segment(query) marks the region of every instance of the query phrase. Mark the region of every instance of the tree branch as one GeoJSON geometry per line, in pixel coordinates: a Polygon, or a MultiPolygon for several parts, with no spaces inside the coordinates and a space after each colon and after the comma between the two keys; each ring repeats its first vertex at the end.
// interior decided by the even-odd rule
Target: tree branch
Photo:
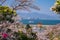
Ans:
{"type": "Polygon", "coordinates": [[[7,0],[0,0],[0,2],[2,2],[0,5],[1,5],[7,0]]]}

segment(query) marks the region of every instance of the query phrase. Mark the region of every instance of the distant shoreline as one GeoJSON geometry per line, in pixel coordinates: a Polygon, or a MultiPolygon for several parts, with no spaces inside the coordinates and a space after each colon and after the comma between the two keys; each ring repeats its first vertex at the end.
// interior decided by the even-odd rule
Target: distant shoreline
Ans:
{"type": "MultiPolygon", "coordinates": [[[[55,26],[57,25],[41,25],[44,27],[55,26]]],[[[28,24],[32,27],[36,27],[37,25],[38,24],[34,25],[36,24],[28,24]]],[[[24,24],[25,27],[27,24],[24,24]]]]}

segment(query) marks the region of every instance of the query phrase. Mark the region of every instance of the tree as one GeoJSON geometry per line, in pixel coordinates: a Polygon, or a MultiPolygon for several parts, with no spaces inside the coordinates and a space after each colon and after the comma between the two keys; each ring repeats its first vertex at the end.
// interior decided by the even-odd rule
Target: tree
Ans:
{"type": "Polygon", "coordinates": [[[60,0],[56,0],[55,4],[54,5],[51,9],[53,10],[51,11],[57,12],[55,13],[60,14],[60,0]]]}
{"type": "MultiPolygon", "coordinates": [[[[38,8],[34,3],[33,5],[33,0],[14,0],[13,4],[11,4],[12,9],[16,10],[23,9],[24,10],[28,10],[29,12],[29,8],[34,8],[32,9],[40,10],[39,6],[38,8]]],[[[1,4],[0,5],[2,5],[4,3],[6,3],[4,2],[8,0],[0,0],[1,4]]]]}
{"type": "MultiPolygon", "coordinates": [[[[11,4],[11,6],[6,9],[9,9],[9,13],[11,10],[11,9],[14,10],[14,11],[19,10],[25,10],[30,11],[30,8],[37,9],[35,10],[40,10],[39,6],[38,8],[34,3],[33,5],[33,0],[14,0],[14,3],[12,0],[13,4],[11,4]],[[10,9],[8,8],[12,8],[10,9]]],[[[0,0],[0,6],[2,6],[4,8],[2,5],[8,0],[0,0]]],[[[5,11],[6,11],[6,10],[5,9],[5,11]]],[[[0,11],[0,13],[1,13],[1,12],[0,11]]]]}
{"type": "Polygon", "coordinates": [[[6,6],[0,6],[0,18],[1,16],[0,21],[10,21],[10,22],[14,20],[12,18],[17,15],[15,10],[12,9],[6,6]]]}
{"type": "MultiPolygon", "coordinates": [[[[16,12],[16,10],[27,10],[27,11],[30,11],[30,8],[33,8],[33,9],[40,10],[40,8],[38,7],[35,4],[33,4],[33,0],[14,0],[14,2],[12,0],[13,4],[11,4],[11,6],[10,6],[7,9],[9,9],[8,11],[10,12],[11,11],[11,9],[16,12]],[[10,9],[10,8],[12,8],[10,9]]],[[[2,6],[4,10],[4,7],[2,6],[7,0],[0,0],[0,6],[2,6]]],[[[2,11],[2,10],[1,11],[2,11]]],[[[5,10],[6,11],[6,10],[5,10]]],[[[1,12],[0,13],[1,13],[1,12]]],[[[12,14],[11,15],[12,15],[12,14]]]]}
{"type": "Polygon", "coordinates": [[[29,24],[27,24],[26,26],[26,30],[27,29],[31,28],[29,24]]]}
{"type": "Polygon", "coordinates": [[[7,0],[0,0],[0,5],[1,5],[7,0]]]}

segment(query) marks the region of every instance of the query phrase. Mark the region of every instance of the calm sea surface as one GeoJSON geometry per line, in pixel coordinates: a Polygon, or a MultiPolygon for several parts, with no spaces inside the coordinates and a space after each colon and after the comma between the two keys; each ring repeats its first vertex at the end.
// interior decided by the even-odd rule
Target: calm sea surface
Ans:
{"type": "Polygon", "coordinates": [[[59,24],[60,22],[60,20],[29,20],[25,19],[20,21],[24,24],[33,24],[42,23],[44,25],[52,25],[59,24]]]}

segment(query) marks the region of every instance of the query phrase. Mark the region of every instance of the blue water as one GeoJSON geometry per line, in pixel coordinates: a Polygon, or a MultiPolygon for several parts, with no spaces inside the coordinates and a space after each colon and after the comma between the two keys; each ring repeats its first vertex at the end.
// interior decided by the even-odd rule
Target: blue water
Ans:
{"type": "Polygon", "coordinates": [[[25,19],[20,21],[24,24],[35,24],[42,23],[44,25],[52,25],[59,24],[60,22],[60,20],[29,20],[25,19]]]}

